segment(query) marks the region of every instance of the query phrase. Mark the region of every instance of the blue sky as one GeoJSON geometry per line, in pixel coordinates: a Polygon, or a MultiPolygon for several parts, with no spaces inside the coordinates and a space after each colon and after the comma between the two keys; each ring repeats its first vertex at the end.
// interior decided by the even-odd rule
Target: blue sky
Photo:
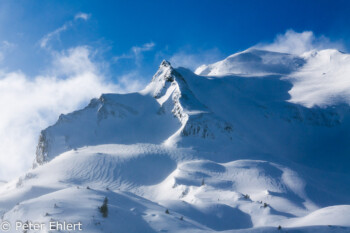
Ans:
{"type": "Polygon", "coordinates": [[[163,58],[169,60],[176,66],[183,66],[194,69],[203,63],[212,63],[236,52],[255,46],[275,51],[298,53],[312,49],[335,48],[348,52],[350,48],[350,1],[340,0],[336,1],[276,0],[249,0],[241,1],[227,0],[197,1],[183,0],[115,1],[13,0],[0,2],[0,179],[9,180],[30,168],[35,155],[35,150],[40,131],[55,122],[61,113],[68,113],[83,107],[94,97],[98,97],[101,93],[112,92],[122,93],[141,90],[150,80],[163,58]]]}
{"type": "Polygon", "coordinates": [[[47,34],[56,30],[68,22],[72,22],[70,26],[51,41],[49,46],[58,51],[81,45],[89,45],[94,51],[94,59],[104,61],[106,70],[115,81],[121,75],[131,71],[141,70],[145,79],[149,79],[163,58],[170,59],[173,54],[182,53],[201,57],[206,53],[205,62],[211,62],[261,42],[272,41],[277,34],[284,33],[288,28],[300,32],[307,30],[313,31],[316,36],[324,35],[331,40],[340,41],[344,44],[346,49],[350,47],[350,31],[348,27],[350,23],[350,1],[304,1],[300,0],[288,1],[235,1],[231,0],[211,1],[206,0],[200,1],[83,1],[16,1],[2,1],[0,5],[0,41],[5,41],[11,44],[4,55],[1,66],[10,70],[21,70],[32,76],[44,71],[51,62],[48,52],[39,45],[41,39],[47,34]],[[113,59],[120,56],[131,57],[132,47],[140,47],[148,43],[153,43],[153,47],[147,51],[142,51],[142,56],[137,63],[130,58],[113,59]],[[89,16],[87,20],[73,20],[78,13],[85,13],[89,16]]]}

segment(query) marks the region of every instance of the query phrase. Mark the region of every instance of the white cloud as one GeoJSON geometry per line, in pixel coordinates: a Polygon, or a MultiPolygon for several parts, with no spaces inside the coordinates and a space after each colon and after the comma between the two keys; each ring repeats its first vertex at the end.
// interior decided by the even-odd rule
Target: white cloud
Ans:
{"type": "Polygon", "coordinates": [[[140,65],[143,58],[143,53],[149,51],[153,50],[154,46],[155,48],[155,43],[151,42],[150,43],[146,43],[141,46],[134,46],[131,48],[129,53],[118,56],[113,57],[113,61],[116,62],[122,59],[133,59],[135,60],[135,64],[139,66],[140,65]]]}
{"type": "Polygon", "coordinates": [[[202,51],[198,53],[188,53],[184,51],[181,51],[176,53],[171,56],[169,60],[173,66],[178,67],[183,67],[188,68],[192,70],[194,70],[199,67],[199,66],[205,64],[209,64],[218,61],[222,56],[218,49],[210,49],[212,50],[208,50],[202,51]]]}
{"type": "Polygon", "coordinates": [[[150,43],[146,43],[141,46],[142,47],[134,46],[133,46],[131,50],[132,50],[135,56],[136,56],[141,53],[147,51],[149,51],[153,49],[155,45],[155,43],[151,42],[150,43]]]}
{"type": "Polygon", "coordinates": [[[85,13],[81,12],[77,14],[76,14],[74,18],[75,19],[82,19],[86,21],[87,20],[90,18],[90,14],[85,13]]]}
{"type": "Polygon", "coordinates": [[[65,31],[72,27],[75,21],[79,19],[85,20],[85,21],[89,19],[90,15],[89,14],[83,13],[82,12],[75,15],[74,20],[67,21],[67,22],[62,25],[62,26],[47,34],[39,41],[40,45],[41,48],[50,49],[49,44],[49,42],[55,38],[59,38],[60,34],[65,31]]]}
{"type": "Polygon", "coordinates": [[[269,44],[265,44],[261,43],[253,47],[257,48],[271,51],[287,53],[295,54],[299,54],[316,49],[318,50],[330,48],[342,50],[345,47],[339,42],[331,42],[327,37],[323,36],[316,37],[312,31],[296,32],[293,30],[286,30],[285,34],[281,34],[277,35],[273,42],[269,44]]]}
{"type": "Polygon", "coordinates": [[[61,74],[66,75],[84,73],[89,72],[94,73],[98,72],[97,68],[90,58],[91,52],[87,46],[81,46],[66,50],[65,51],[57,52],[53,53],[55,58],[53,62],[54,68],[54,72],[57,74],[61,74]]]}
{"type": "Polygon", "coordinates": [[[31,78],[19,71],[13,72],[6,72],[0,71],[0,106],[1,110],[0,119],[0,179],[7,179],[12,178],[27,170],[30,166],[35,156],[35,150],[40,130],[55,122],[61,113],[67,113],[75,110],[85,105],[93,97],[97,97],[104,92],[130,92],[140,88],[140,84],[136,80],[132,80],[131,77],[125,77],[121,81],[120,85],[113,84],[104,78],[98,64],[92,60],[90,51],[88,47],[78,47],[54,54],[53,66],[49,75],[44,75],[31,78]],[[64,74],[64,78],[60,77],[64,74]]]}
{"type": "Polygon", "coordinates": [[[146,85],[146,82],[141,80],[144,80],[138,72],[139,71],[132,71],[127,74],[123,75],[118,79],[118,83],[122,89],[126,89],[136,91],[142,90],[146,85]]]}

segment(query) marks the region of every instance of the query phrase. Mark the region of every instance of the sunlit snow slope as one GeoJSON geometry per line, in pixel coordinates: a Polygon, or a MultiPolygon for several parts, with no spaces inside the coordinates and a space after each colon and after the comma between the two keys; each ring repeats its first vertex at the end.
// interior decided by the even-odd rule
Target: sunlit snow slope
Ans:
{"type": "Polygon", "coordinates": [[[62,221],[73,222],[82,221],[84,232],[211,232],[219,231],[240,232],[350,232],[350,173],[349,168],[350,110],[349,106],[350,94],[350,56],[334,50],[312,51],[299,56],[253,49],[249,49],[213,64],[200,66],[194,73],[184,68],[173,68],[169,62],[163,61],[150,83],[142,92],[127,94],[104,94],[98,99],[93,99],[86,108],[60,117],[56,123],[41,132],[33,168],[17,180],[0,185],[0,212],[2,219],[14,224],[17,220],[36,222],[62,221]],[[104,218],[98,210],[106,196],[108,200],[108,217],[104,218]]]}

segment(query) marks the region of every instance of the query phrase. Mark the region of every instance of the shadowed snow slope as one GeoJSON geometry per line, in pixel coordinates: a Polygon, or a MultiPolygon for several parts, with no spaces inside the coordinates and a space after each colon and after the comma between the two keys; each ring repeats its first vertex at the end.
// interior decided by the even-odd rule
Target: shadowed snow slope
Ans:
{"type": "MultiPolygon", "coordinates": [[[[104,94],[98,99],[93,99],[86,108],[60,117],[56,124],[42,131],[37,148],[37,153],[33,169],[16,180],[0,185],[0,213],[3,219],[14,224],[17,220],[47,223],[51,220],[73,222],[82,221],[84,232],[211,232],[216,231],[239,232],[278,232],[277,226],[289,232],[350,232],[350,186],[349,158],[350,120],[347,74],[348,55],[333,50],[315,51],[298,56],[254,49],[250,49],[213,64],[199,67],[194,73],[184,68],[173,68],[169,62],[163,61],[149,85],[141,92],[122,95],[118,94],[104,94]],[[104,219],[99,211],[105,197],[108,198],[108,217],[104,219]]],[[[40,232],[48,232],[47,227],[40,232]]]]}

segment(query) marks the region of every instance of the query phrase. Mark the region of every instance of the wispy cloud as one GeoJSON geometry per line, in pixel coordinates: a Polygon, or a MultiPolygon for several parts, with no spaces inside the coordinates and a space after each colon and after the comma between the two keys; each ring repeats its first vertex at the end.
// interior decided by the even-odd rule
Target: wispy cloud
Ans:
{"type": "Polygon", "coordinates": [[[77,13],[74,18],[75,20],[80,19],[82,19],[86,21],[87,20],[90,18],[90,14],[79,12],[81,13],[77,13]]]}
{"type": "Polygon", "coordinates": [[[140,65],[143,58],[143,53],[149,51],[153,50],[155,46],[155,43],[151,42],[150,43],[146,43],[141,46],[133,46],[128,53],[120,55],[121,56],[114,56],[113,59],[114,62],[118,62],[119,60],[126,59],[133,59],[135,60],[135,64],[139,66],[140,65]]]}
{"type": "Polygon", "coordinates": [[[79,13],[75,15],[74,19],[66,22],[60,27],[51,32],[47,34],[39,41],[40,45],[41,48],[50,49],[49,44],[49,42],[55,38],[59,38],[60,34],[65,31],[67,30],[74,25],[75,21],[79,20],[83,20],[85,21],[89,19],[90,15],[86,13],[79,13]]]}
{"type": "Polygon", "coordinates": [[[16,45],[15,44],[5,40],[1,42],[1,48],[4,49],[11,49],[15,47],[16,45]]]}
{"type": "Polygon", "coordinates": [[[1,42],[0,43],[0,62],[3,61],[4,58],[6,53],[16,47],[16,45],[15,44],[5,40],[1,42]]]}
{"type": "Polygon", "coordinates": [[[221,58],[223,57],[223,56],[218,49],[215,48],[213,49],[201,51],[197,53],[191,53],[184,51],[180,51],[170,56],[169,60],[173,66],[178,67],[185,67],[194,70],[200,66],[201,65],[205,64],[209,64],[217,61],[221,58]]]}
{"type": "Polygon", "coordinates": [[[120,87],[120,88],[132,91],[139,91],[143,89],[146,85],[147,84],[145,80],[142,78],[141,74],[137,71],[132,71],[127,74],[123,75],[122,76],[118,78],[118,84],[120,87]]]}
{"type": "Polygon", "coordinates": [[[52,65],[49,71],[46,75],[31,77],[20,71],[10,72],[0,71],[0,104],[1,108],[0,123],[0,179],[8,179],[18,175],[29,168],[35,156],[35,150],[40,130],[55,122],[61,113],[67,113],[82,107],[87,104],[92,97],[97,97],[102,93],[109,92],[116,92],[121,93],[135,91],[140,89],[141,85],[137,80],[136,74],[121,77],[120,84],[115,84],[110,81],[104,76],[100,64],[94,60],[92,51],[88,47],[81,46],[52,54],[52,65]]]}
{"type": "Polygon", "coordinates": [[[316,49],[318,50],[330,48],[341,50],[345,47],[339,42],[335,42],[324,36],[316,37],[312,31],[296,32],[293,30],[288,30],[283,34],[277,35],[272,43],[261,43],[253,47],[261,49],[278,52],[288,53],[295,54],[299,54],[316,49]]]}

